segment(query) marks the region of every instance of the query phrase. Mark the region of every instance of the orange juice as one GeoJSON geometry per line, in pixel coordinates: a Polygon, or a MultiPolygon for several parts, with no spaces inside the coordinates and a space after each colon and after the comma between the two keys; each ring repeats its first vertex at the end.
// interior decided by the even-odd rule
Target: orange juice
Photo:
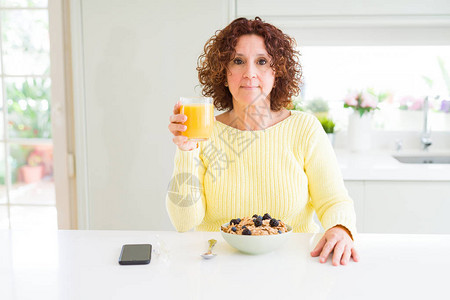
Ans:
{"type": "Polygon", "coordinates": [[[194,103],[190,104],[182,104],[181,109],[181,114],[187,115],[187,121],[183,124],[187,126],[187,130],[181,133],[185,136],[190,140],[197,141],[204,141],[208,139],[212,133],[214,121],[214,109],[212,103],[194,103]]]}

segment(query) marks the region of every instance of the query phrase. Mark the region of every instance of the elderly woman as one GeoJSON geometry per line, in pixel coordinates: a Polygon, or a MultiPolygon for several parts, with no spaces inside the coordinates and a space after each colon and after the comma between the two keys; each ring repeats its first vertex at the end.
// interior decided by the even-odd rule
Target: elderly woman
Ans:
{"type": "Polygon", "coordinates": [[[176,103],[170,120],[169,129],[177,146],[175,157],[173,179],[170,183],[166,203],[171,221],[178,231],[183,232],[193,228],[200,231],[218,231],[221,225],[234,218],[268,213],[293,227],[294,232],[318,232],[320,228],[313,220],[315,211],[325,230],[325,234],[311,253],[315,257],[320,255],[319,262],[324,263],[332,252],[332,265],[347,264],[352,256],[355,262],[359,259],[353,244],[353,237],[356,232],[354,207],[346,189],[332,148],[319,122],[314,116],[301,112],[288,110],[294,96],[298,95],[302,75],[294,40],[272,25],[264,22],[259,17],[252,21],[240,17],[218,32],[206,43],[203,54],[199,57],[197,69],[204,96],[213,97],[215,108],[226,112],[218,115],[209,141],[199,143],[187,140],[181,133],[187,128],[183,124],[188,118],[180,112],[180,102],[176,103]]]}

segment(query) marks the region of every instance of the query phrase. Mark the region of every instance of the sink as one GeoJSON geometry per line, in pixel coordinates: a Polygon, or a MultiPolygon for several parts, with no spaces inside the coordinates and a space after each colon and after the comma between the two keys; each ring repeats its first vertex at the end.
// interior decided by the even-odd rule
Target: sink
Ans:
{"type": "Polygon", "coordinates": [[[393,155],[393,157],[397,160],[402,163],[417,164],[450,164],[450,155],[436,155],[424,154],[422,155],[393,155]]]}

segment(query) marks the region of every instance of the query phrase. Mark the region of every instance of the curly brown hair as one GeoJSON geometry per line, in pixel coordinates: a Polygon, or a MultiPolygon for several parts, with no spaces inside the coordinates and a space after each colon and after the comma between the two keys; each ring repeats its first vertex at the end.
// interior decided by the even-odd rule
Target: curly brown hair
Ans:
{"type": "Polygon", "coordinates": [[[302,70],[299,60],[299,52],[295,50],[296,44],[295,40],[282,32],[281,30],[270,24],[262,21],[258,16],[253,20],[249,20],[245,18],[239,18],[235,20],[222,30],[218,30],[206,43],[204,47],[204,53],[198,57],[197,68],[200,84],[203,86],[202,95],[214,98],[214,106],[219,110],[231,110],[233,107],[232,96],[229,90],[225,85],[227,78],[227,65],[235,57],[235,48],[239,39],[242,35],[253,34],[260,36],[264,39],[266,49],[271,58],[271,67],[275,73],[275,83],[270,95],[271,110],[278,111],[285,107],[287,108],[292,106],[292,98],[299,95],[302,76],[302,70]]]}

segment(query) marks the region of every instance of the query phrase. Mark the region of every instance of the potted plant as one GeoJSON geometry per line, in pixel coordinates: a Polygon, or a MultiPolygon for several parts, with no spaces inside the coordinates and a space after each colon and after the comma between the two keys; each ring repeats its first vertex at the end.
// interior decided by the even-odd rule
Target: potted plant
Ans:
{"type": "Polygon", "coordinates": [[[334,131],[335,127],[335,123],[332,119],[327,116],[321,116],[317,118],[320,122],[324,130],[327,134],[331,144],[334,146],[334,142],[335,136],[334,131]]]}
{"type": "MultiPolygon", "coordinates": [[[[33,78],[22,81],[16,81],[8,82],[6,86],[8,101],[8,129],[9,137],[28,139],[32,138],[45,139],[51,139],[51,112],[50,89],[50,79],[33,78]]],[[[51,163],[52,147],[47,145],[36,145],[32,146],[11,144],[11,154],[17,162],[15,166],[11,171],[12,179],[13,184],[17,179],[26,183],[36,182],[43,177],[43,172],[51,173],[51,163]]]]}
{"type": "Polygon", "coordinates": [[[42,158],[38,151],[34,150],[33,151],[29,153],[27,160],[27,164],[19,168],[20,176],[23,181],[27,184],[36,182],[40,181],[43,176],[44,170],[44,166],[42,162],[42,158]]]}
{"type": "Polygon", "coordinates": [[[375,110],[379,109],[378,106],[379,100],[377,95],[372,90],[368,89],[360,92],[352,91],[344,98],[344,108],[353,108],[353,113],[349,116],[348,131],[348,144],[352,152],[365,151],[370,149],[371,129],[372,115],[375,110]]]}

